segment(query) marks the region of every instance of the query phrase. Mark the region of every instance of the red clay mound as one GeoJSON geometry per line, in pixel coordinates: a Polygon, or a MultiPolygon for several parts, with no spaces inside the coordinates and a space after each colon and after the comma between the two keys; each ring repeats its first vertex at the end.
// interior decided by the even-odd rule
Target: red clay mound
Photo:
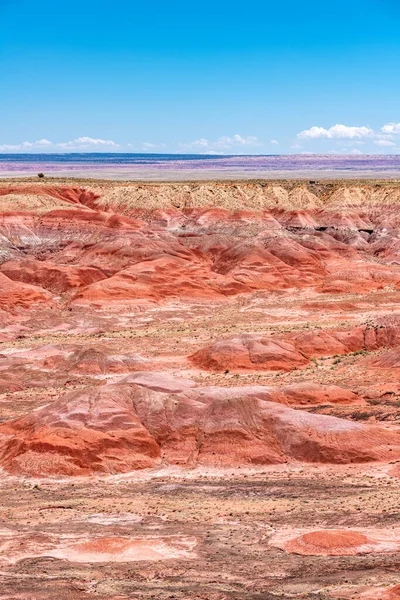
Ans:
{"type": "Polygon", "coordinates": [[[279,370],[290,371],[294,369],[305,367],[309,364],[308,358],[296,350],[294,344],[280,339],[252,334],[242,334],[225,340],[217,341],[194,354],[189,357],[193,364],[201,368],[219,371],[227,369],[232,370],[279,370]]]}
{"type": "Polygon", "coordinates": [[[393,320],[375,327],[362,326],[347,330],[336,331],[332,330],[321,330],[307,331],[300,334],[290,334],[285,337],[272,336],[253,334],[240,334],[230,338],[218,340],[189,356],[189,360],[199,368],[217,371],[228,370],[278,370],[289,371],[307,366],[311,358],[325,356],[329,357],[335,354],[348,354],[354,352],[375,350],[383,346],[395,346],[400,344],[400,328],[398,320],[393,320]]]}
{"type": "Polygon", "coordinates": [[[299,533],[294,530],[282,530],[273,535],[269,542],[273,546],[281,548],[287,552],[307,556],[352,556],[373,553],[391,553],[400,551],[400,530],[394,529],[374,529],[348,530],[330,529],[299,533]]]}
{"type": "Polygon", "coordinates": [[[0,426],[1,446],[1,465],[11,473],[24,473],[32,475],[83,475],[95,472],[122,472],[154,466],[158,463],[160,454],[159,446],[132,410],[130,398],[131,390],[123,386],[105,386],[70,394],[36,412],[0,426]]]}
{"type": "Polygon", "coordinates": [[[152,363],[146,364],[147,361],[139,356],[129,355],[118,355],[110,353],[106,350],[87,347],[78,349],[66,358],[64,366],[67,371],[91,374],[120,373],[126,373],[136,371],[143,371],[146,367],[150,368],[152,363]]]}
{"type": "Polygon", "coordinates": [[[24,386],[23,384],[16,376],[0,373],[0,394],[5,393],[11,393],[23,390],[24,386]]]}
{"type": "Polygon", "coordinates": [[[178,298],[183,297],[187,300],[192,298],[203,299],[222,299],[227,295],[235,294],[248,289],[244,285],[233,281],[229,278],[211,272],[210,268],[206,262],[198,260],[193,256],[191,260],[181,257],[165,256],[139,263],[107,279],[89,286],[77,294],[71,301],[77,304],[90,304],[104,306],[110,303],[117,304],[133,303],[137,301],[160,301],[166,298],[178,298]]]}
{"type": "Polygon", "coordinates": [[[49,262],[33,260],[27,260],[18,261],[9,261],[0,266],[1,272],[14,281],[36,285],[46,289],[54,293],[62,293],[82,288],[95,282],[105,278],[105,276],[100,270],[88,267],[60,266],[49,262]]]}
{"type": "Polygon", "coordinates": [[[400,600],[400,585],[398,585],[384,592],[382,596],[382,600],[400,600]]]}
{"type": "MultiPolygon", "coordinates": [[[[18,533],[14,531],[3,529],[0,550],[0,564],[14,564],[25,559],[40,559],[40,557],[51,557],[69,561],[73,563],[117,563],[143,561],[155,561],[173,559],[189,559],[197,557],[195,550],[197,543],[197,538],[180,535],[153,535],[137,537],[107,534],[100,537],[95,534],[69,533],[69,535],[53,533],[18,533]]],[[[51,596],[51,600],[58,598],[71,598],[70,591],[65,594],[58,594],[51,596]]],[[[14,600],[22,598],[18,592],[18,596],[13,595],[14,600]]],[[[31,600],[39,597],[35,594],[30,596],[31,600]]],[[[107,594],[107,600],[112,598],[107,594]]],[[[105,596],[100,596],[104,600],[105,596]]]]}
{"type": "Polygon", "coordinates": [[[396,348],[385,352],[384,352],[379,356],[373,359],[368,361],[368,366],[372,367],[384,369],[395,369],[400,368],[400,348],[396,348]]]}
{"type": "Polygon", "coordinates": [[[122,472],[165,464],[223,466],[233,466],[282,463],[293,459],[307,462],[342,463],[395,460],[400,458],[400,434],[377,427],[362,425],[341,419],[294,410],[269,399],[278,393],[277,389],[260,386],[245,388],[188,388],[185,382],[181,393],[159,393],[160,381],[149,381],[145,384],[156,388],[140,387],[134,384],[109,384],[68,394],[51,404],[26,416],[0,425],[0,464],[10,473],[32,475],[82,475],[99,472],[107,473],[122,472]]]}
{"type": "Polygon", "coordinates": [[[356,394],[347,389],[333,385],[323,385],[306,382],[283,387],[281,390],[290,405],[299,406],[332,404],[333,405],[359,405],[364,404],[364,400],[356,394]]]}
{"type": "Polygon", "coordinates": [[[357,596],[358,600],[400,600],[400,584],[392,588],[374,588],[357,596]]]}
{"type": "Polygon", "coordinates": [[[326,555],[330,556],[341,555],[354,555],[358,553],[360,546],[364,546],[368,544],[368,538],[364,535],[355,531],[343,530],[324,530],[307,533],[295,539],[286,545],[286,550],[293,553],[305,555],[326,555]]]}
{"type": "Polygon", "coordinates": [[[35,286],[13,281],[5,275],[0,272],[0,310],[13,312],[17,308],[29,308],[34,305],[39,304],[43,304],[52,305],[51,295],[43,289],[35,286]]]}

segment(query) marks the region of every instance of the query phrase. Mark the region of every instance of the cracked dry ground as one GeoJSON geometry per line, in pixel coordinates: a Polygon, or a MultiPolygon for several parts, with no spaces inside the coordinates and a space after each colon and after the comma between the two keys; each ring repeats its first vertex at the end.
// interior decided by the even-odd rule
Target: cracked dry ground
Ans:
{"type": "Polygon", "coordinates": [[[42,184],[14,180],[0,185],[0,478],[1,500],[0,547],[0,598],[11,600],[77,599],[232,600],[236,599],[393,600],[400,598],[400,187],[395,183],[330,182],[310,186],[297,182],[186,184],[129,184],[53,181],[42,184]]]}

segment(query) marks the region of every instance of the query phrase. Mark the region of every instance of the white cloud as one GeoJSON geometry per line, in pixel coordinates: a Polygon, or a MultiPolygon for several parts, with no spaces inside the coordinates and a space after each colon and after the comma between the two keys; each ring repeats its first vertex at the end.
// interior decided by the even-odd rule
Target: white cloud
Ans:
{"type": "Polygon", "coordinates": [[[373,142],[377,145],[387,147],[391,147],[396,146],[396,143],[386,139],[380,139],[373,142]]]}
{"type": "Polygon", "coordinates": [[[73,150],[80,151],[94,149],[100,149],[104,150],[111,149],[117,149],[121,147],[118,144],[111,140],[105,140],[97,138],[81,137],[67,142],[54,143],[46,139],[41,139],[34,142],[25,141],[19,144],[6,144],[0,145],[0,152],[34,152],[40,150],[48,151],[73,150]]]}
{"type": "Polygon", "coordinates": [[[70,141],[56,144],[57,147],[63,149],[80,149],[103,148],[116,148],[120,146],[112,140],[106,140],[97,138],[85,137],[80,137],[70,141]]]}
{"type": "Polygon", "coordinates": [[[149,150],[162,149],[167,147],[167,145],[163,143],[158,144],[146,142],[145,142],[141,145],[143,146],[142,149],[145,150],[149,150]]]}
{"type": "Polygon", "coordinates": [[[37,148],[41,148],[52,145],[51,141],[44,139],[42,139],[35,142],[30,142],[26,141],[19,144],[12,145],[8,144],[0,145],[0,151],[10,151],[10,152],[22,150],[26,150],[28,151],[37,148]]]}
{"type": "Polygon", "coordinates": [[[33,144],[37,147],[49,146],[52,145],[52,142],[46,139],[42,139],[37,141],[33,144]]]}
{"type": "Polygon", "coordinates": [[[256,136],[249,136],[243,137],[238,134],[236,134],[231,137],[227,136],[223,136],[214,141],[211,141],[205,138],[201,138],[192,142],[179,144],[183,150],[193,150],[207,153],[234,149],[237,148],[242,148],[247,146],[252,147],[259,146],[260,142],[256,136]]]}
{"type": "Polygon", "coordinates": [[[386,134],[400,134],[400,123],[388,123],[381,128],[381,131],[386,134]]]}
{"type": "Polygon", "coordinates": [[[357,139],[367,137],[373,135],[374,133],[372,129],[366,126],[356,127],[351,127],[341,124],[337,124],[327,129],[322,127],[314,126],[307,130],[301,131],[298,135],[299,138],[304,139],[357,139]]]}
{"type": "Polygon", "coordinates": [[[279,145],[279,142],[277,140],[273,139],[274,140],[270,140],[270,143],[273,145],[279,145]]]}

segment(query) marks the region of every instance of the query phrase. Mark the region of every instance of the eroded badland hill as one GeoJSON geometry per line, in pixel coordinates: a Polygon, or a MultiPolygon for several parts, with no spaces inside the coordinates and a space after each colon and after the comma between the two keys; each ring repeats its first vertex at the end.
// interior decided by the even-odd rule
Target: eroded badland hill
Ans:
{"type": "Polygon", "coordinates": [[[11,600],[89,599],[264,600],[400,600],[400,183],[379,181],[142,183],[24,179],[0,182],[0,471],[2,506],[0,530],[0,598],[11,600]]]}

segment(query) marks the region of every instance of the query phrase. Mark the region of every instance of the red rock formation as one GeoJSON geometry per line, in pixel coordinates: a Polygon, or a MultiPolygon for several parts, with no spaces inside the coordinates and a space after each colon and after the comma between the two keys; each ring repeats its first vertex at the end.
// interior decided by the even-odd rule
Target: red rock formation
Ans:
{"type": "Polygon", "coordinates": [[[365,401],[356,394],[347,389],[333,385],[323,385],[306,382],[304,383],[296,384],[280,388],[290,406],[324,405],[328,404],[337,405],[362,405],[365,401]]]}
{"type": "Polygon", "coordinates": [[[287,552],[307,556],[354,556],[359,554],[399,552],[400,548],[400,529],[370,529],[354,530],[348,529],[327,529],[303,532],[294,530],[282,530],[275,533],[269,541],[270,545],[281,548],[287,552]]]}
{"type": "Polygon", "coordinates": [[[224,466],[279,463],[294,459],[307,462],[340,463],[383,461],[400,458],[400,434],[377,427],[357,424],[341,419],[294,410],[270,399],[278,392],[261,386],[250,388],[188,388],[175,394],[158,392],[148,388],[126,383],[117,385],[106,385],[67,394],[55,402],[26,416],[0,425],[0,463],[9,473],[35,475],[83,475],[95,472],[124,472],[163,464],[224,466]]]}
{"type": "Polygon", "coordinates": [[[32,475],[83,475],[95,472],[121,472],[154,466],[160,459],[160,448],[154,439],[131,408],[130,391],[123,386],[108,386],[70,394],[36,412],[0,426],[2,439],[1,463],[10,473],[26,473],[32,475]]]}
{"type": "Polygon", "coordinates": [[[32,194],[40,196],[50,196],[72,204],[80,204],[90,206],[92,206],[100,196],[83,188],[42,185],[18,185],[14,186],[0,187],[0,196],[12,194],[32,194]]]}
{"type": "Polygon", "coordinates": [[[323,555],[333,556],[354,555],[359,552],[360,547],[369,545],[367,536],[356,531],[346,530],[323,530],[321,531],[315,531],[301,535],[290,542],[286,546],[286,550],[293,553],[305,555],[323,555]]]}
{"type": "Polygon", "coordinates": [[[400,598],[400,585],[398,585],[384,592],[382,596],[382,600],[399,600],[400,598]]]}
{"type": "MultiPolygon", "coordinates": [[[[62,204],[45,211],[46,206],[31,207],[32,212],[4,213],[0,219],[0,234],[6,239],[3,260],[13,260],[13,273],[18,277],[14,261],[20,262],[23,280],[42,282],[40,277],[32,274],[33,261],[38,257],[49,268],[58,269],[65,274],[68,267],[81,280],[82,268],[99,268],[106,279],[91,282],[85,275],[79,284],[75,281],[72,287],[86,287],[74,298],[73,303],[102,308],[106,305],[165,301],[170,298],[224,299],[228,296],[260,290],[288,290],[292,288],[312,287],[323,293],[365,292],[399,284],[400,276],[395,267],[375,263],[368,255],[384,254],[385,242],[391,247],[390,256],[395,257],[398,250],[395,236],[376,236],[370,245],[368,232],[373,225],[367,216],[348,213],[344,222],[329,211],[287,211],[280,209],[272,212],[243,209],[231,211],[220,207],[207,208],[201,207],[178,210],[168,207],[152,211],[145,208],[131,208],[132,218],[113,212],[99,211],[99,195],[92,191],[47,185],[17,185],[0,189],[0,195],[7,196],[29,194],[33,197],[53,199],[62,204]],[[321,222],[330,230],[319,231],[321,222]],[[68,210],[60,208],[64,204],[68,210]]],[[[289,200],[292,194],[274,188],[270,193],[289,200]]],[[[299,188],[295,194],[302,198],[309,198],[310,192],[299,188]]]]}
{"type": "Polygon", "coordinates": [[[288,371],[307,366],[309,362],[308,358],[297,351],[293,343],[276,338],[251,334],[244,334],[216,342],[200,350],[189,357],[193,364],[204,369],[220,371],[225,369],[234,370],[281,370],[288,371]]]}
{"type": "Polygon", "coordinates": [[[348,353],[375,350],[383,346],[397,346],[400,342],[400,322],[395,319],[373,327],[362,326],[347,330],[320,330],[306,331],[299,334],[289,334],[285,337],[251,334],[242,334],[221,340],[217,340],[188,357],[192,363],[202,369],[219,371],[226,370],[278,370],[289,371],[307,366],[312,357],[332,356],[336,354],[344,355],[348,353]]]}
{"type": "Polygon", "coordinates": [[[245,286],[226,277],[211,272],[207,265],[193,257],[189,260],[179,257],[165,256],[136,264],[128,269],[122,271],[107,279],[91,285],[74,296],[72,302],[76,304],[90,304],[104,306],[109,303],[120,304],[148,301],[159,301],[169,298],[177,298],[222,299],[226,296],[247,291],[245,286]]]}
{"type": "Polygon", "coordinates": [[[375,357],[372,359],[368,360],[368,366],[376,368],[385,369],[396,369],[400,368],[400,348],[398,347],[391,350],[384,352],[377,357],[375,357]]]}
{"type": "Polygon", "coordinates": [[[15,392],[23,390],[24,386],[22,382],[17,377],[8,374],[4,374],[0,372],[0,394],[10,392],[15,392]]]}
{"type": "Polygon", "coordinates": [[[28,260],[18,260],[8,261],[0,266],[1,272],[14,281],[36,285],[57,294],[79,289],[105,278],[105,275],[98,269],[87,267],[63,266],[57,265],[48,261],[28,260]]]}
{"type": "Polygon", "coordinates": [[[29,308],[33,305],[41,304],[52,305],[51,295],[41,288],[35,286],[13,281],[5,275],[0,272],[0,310],[9,311],[14,311],[20,308],[29,308]]]}

